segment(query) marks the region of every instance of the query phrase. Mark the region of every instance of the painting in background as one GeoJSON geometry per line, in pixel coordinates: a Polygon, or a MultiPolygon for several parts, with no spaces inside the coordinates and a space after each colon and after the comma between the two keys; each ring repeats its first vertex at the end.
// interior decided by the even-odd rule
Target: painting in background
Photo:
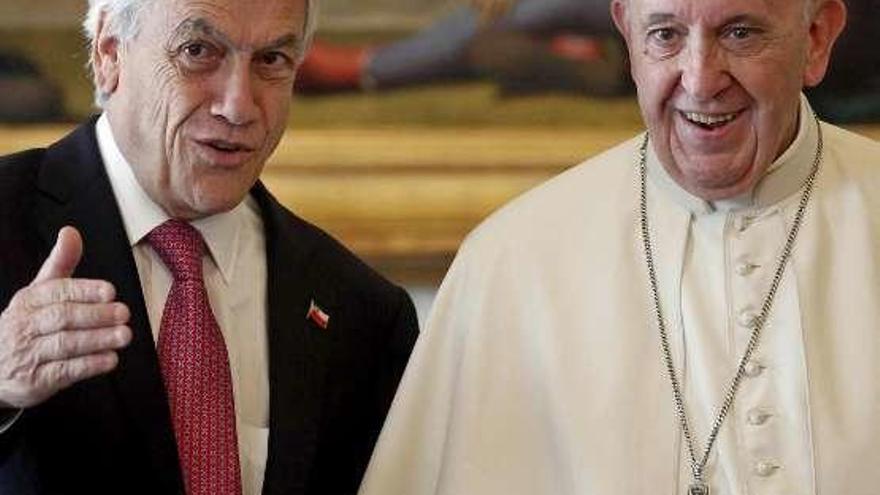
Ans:
{"type": "MultiPolygon", "coordinates": [[[[617,125],[630,127],[638,123],[622,47],[610,24],[607,0],[321,0],[321,25],[318,40],[301,73],[298,89],[301,96],[300,108],[293,116],[299,126],[318,127],[385,126],[457,126],[468,127],[534,125],[574,126],[617,125]]],[[[79,27],[86,1],[44,0],[37,4],[24,0],[4,0],[0,6],[0,122],[76,120],[94,111],[79,27]]],[[[810,95],[823,117],[838,123],[880,121],[880,57],[879,0],[850,0],[850,26],[838,45],[829,79],[810,95]]]]}
{"type": "MultiPolygon", "coordinates": [[[[638,124],[638,115],[629,94],[622,50],[609,39],[610,26],[604,0],[523,0],[511,3],[509,15],[498,15],[497,22],[482,21],[468,0],[322,0],[320,29],[315,52],[301,72],[301,101],[291,118],[301,127],[416,126],[468,127],[535,125],[562,125],[589,126],[599,123],[594,115],[601,115],[603,124],[618,122],[630,127],[638,124]],[[377,54],[367,83],[341,87],[332,81],[325,87],[319,66],[336,66],[339,58],[319,56],[363,51],[377,54]],[[579,96],[621,95],[625,97],[593,111],[579,96]]],[[[0,50],[30,65],[29,75],[56,92],[52,112],[43,111],[20,100],[2,106],[9,109],[15,106],[34,109],[31,115],[6,121],[80,119],[94,111],[89,80],[84,70],[85,58],[79,24],[86,1],[48,0],[35,4],[21,0],[4,0],[0,15],[0,50]]],[[[0,78],[14,79],[19,76],[5,71],[0,78]]]]}

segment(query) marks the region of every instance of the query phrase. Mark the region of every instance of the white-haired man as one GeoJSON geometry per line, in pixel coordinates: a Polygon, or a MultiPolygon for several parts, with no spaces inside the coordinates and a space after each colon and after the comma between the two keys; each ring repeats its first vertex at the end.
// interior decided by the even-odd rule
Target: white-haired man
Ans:
{"type": "Polygon", "coordinates": [[[417,333],[414,309],[405,291],[381,278],[328,236],[281,207],[257,179],[284,132],[295,73],[315,22],[313,0],[92,0],[86,21],[96,92],[103,113],[50,147],[0,158],[0,339],[0,494],[339,494],[355,492],[417,333]]]}
{"type": "Polygon", "coordinates": [[[612,14],[628,45],[639,101],[647,132],[569,171],[503,208],[468,237],[447,276],[403,379],[361,489],[361,495],[553,494],[558,495],[615,494],[731,495],[785,493],[870,495],[880,487],[880,264],[880,144],[816,120],[800,90],[822,80],[834,41],[845,24],[846,8],[842,0],[612,0],[612,14]]]}

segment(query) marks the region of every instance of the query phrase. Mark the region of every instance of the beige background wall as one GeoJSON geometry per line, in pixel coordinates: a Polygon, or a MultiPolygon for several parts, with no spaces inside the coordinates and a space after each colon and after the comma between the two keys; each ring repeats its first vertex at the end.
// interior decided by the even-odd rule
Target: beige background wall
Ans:
{"type": "Polygon", "coordinates": [[[0,28],[23,27],[68,27],[76,24],[85,10],[87,1],[83,0],[1,0],[0,5],[0,28]]]}

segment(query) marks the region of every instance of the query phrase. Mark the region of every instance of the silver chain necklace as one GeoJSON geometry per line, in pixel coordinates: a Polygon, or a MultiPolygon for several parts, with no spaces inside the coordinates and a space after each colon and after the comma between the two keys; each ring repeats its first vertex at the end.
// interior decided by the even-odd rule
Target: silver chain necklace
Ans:
{"type": "Polygon", "coordinates": [[[709,489],[704,477],[704,471],[712,448],[716,440],[722,424],[732,406],[735,395],[746,372],[747,364],[758,345],[761,332],[770,312],[774,298],[793,248],[819,169],[823,152],[823,138],[820,124],[814,114],[817,125],[818,133],[817,147],[812,169],[803,186],[802,196],[769,289],[765,297],[759,314],[754,321],[752,331],[745,350],[739,362],[736,373],[728,387],[719,411],[714,420],[701,456],[696,456],[697,449],[692,436],[684,405],[683,392],[673,364],[669,341],[662,314],[652,246],[649,233],[646,186],[646,165],[649,136],[647,132],[639,150],[640,196],[640,223],[645,259],[663,356],[665,366],[671,383],[675,408],[681,430],[686,441],[692,474],[692,483],[689,485],[687,495],[709,495],[709,489]]]}

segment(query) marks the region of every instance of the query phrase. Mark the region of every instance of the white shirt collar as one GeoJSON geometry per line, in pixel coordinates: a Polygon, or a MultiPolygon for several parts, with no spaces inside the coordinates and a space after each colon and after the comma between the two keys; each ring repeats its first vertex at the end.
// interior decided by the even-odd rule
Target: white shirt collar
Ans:
{"type": "Polygon", "coordinates": [[[652,146],[648,147],[647,163],[649,176],[655,184],[668,193],[678,202],[693,213],[708,213],[719,210],[724,211],[743,209],[764,208],[777,203],[801,189],[812,168],[818,144],[818,126],[812,110],[805,96],[801,94],[797,134],[787,149],[775,160],[752,190],[738,197],[712,202],[694,196],[677,184],[662,165],[652,146]]]}
{"type": "MultiPolygon", "coordinates": [[[[96,123],[96,130],[98,145],[123,221],[127,236],[131,246],[136,246],[152,230],[170,218],[164,210],[150,198],[137,180],[128,161],[123,155],[115,140],[107,114],[102,114],[96,123]]],[[[258,212],[260,208],[249,194],[245,200],[230,211],[217,214],[190,222],[203,236],[210,255],[218,267],[226,284],[231,283],[235,268],[238,249],[246,219],[246,215],[258,212]]]]}

